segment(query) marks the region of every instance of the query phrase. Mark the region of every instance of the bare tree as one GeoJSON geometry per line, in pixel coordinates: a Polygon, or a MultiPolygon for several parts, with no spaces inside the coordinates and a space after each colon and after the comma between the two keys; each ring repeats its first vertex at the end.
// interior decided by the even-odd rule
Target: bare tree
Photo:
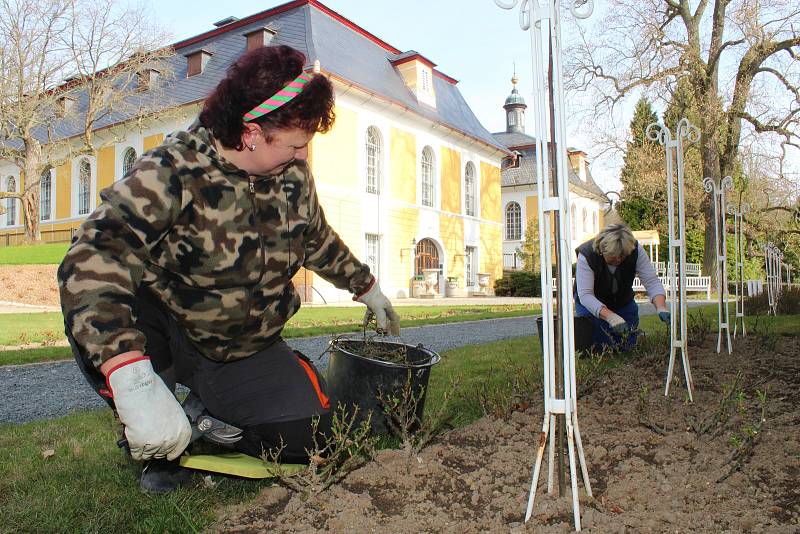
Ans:
{"type": "Polygon", "coordinates": [[[56,166],[80,153],[93,154],[97,149],[94,131],[99,124],[108,125],[125,120],[138,119],[159,111],[157,94],[171,74],[167,60],[174,52],[164,45],[167,36],[152,23],[142,8],[121,6],[112,0],[0,0],[0,155],[0,159],[11,163],[20,170],[20,186],[16,192],[0,192],[0,197],[20,200],[27,242],[39,241],[39,196],[41,176],[46,166],[56,166]]]}
{"type": "MultiPolygon", "coordinates": [[[[782,156],[790,149],[800,149],[800,4],[795,0],[613,0],[602,20],[595,26],[580,33],[580,40],[570,51],[568,72],[572,72],[571,87],[593,92],[598,116],[613,111],[616,105],[631,93],[643,90],[667,102],[680,79],[687,80],[700,110],[700,147],[702,174],[717,180],[726,175],[736,175],[740,146],[766,135],[782,156]]],[[[705,270],[713,273],[713,233],[706,232],[705,270]]],[[[707,201],[704,210],[707,228],[714,219],[707,201]]]]}

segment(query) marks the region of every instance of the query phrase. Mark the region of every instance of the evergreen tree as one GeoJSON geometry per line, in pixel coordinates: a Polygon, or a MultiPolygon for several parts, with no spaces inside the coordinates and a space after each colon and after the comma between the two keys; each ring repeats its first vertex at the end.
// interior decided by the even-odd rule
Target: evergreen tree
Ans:
{"type": "Polygon", "coordinates": [[[666,207],[664,202],[663,169],[663,151],[657,143],[646,138],[646,130],[649,125],[658,121],[657,115],[646,97],[642,97],[637,103],[630,126],[630,139],[627,144],[620,178],[623,188],[617,208],[620,217],[634,230],[660,228],[665,222],[666,207]]]}

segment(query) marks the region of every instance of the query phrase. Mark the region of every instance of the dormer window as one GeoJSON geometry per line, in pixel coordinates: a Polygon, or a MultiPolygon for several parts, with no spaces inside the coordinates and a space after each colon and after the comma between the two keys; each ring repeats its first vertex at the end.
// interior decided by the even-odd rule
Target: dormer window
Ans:
{"type": "Polygon", "coordinates": [[[426,68],[422,68],[420,71],[420,76],[421,80],[420,89],[425,92],[431,92],[431,81],[430,79],[431,75],[430,71],[426,68]]]}
{"type": "Polygon", "coordinates": [[[213,54],[205,49],[200,49],[185,56],[187,59],[187,78],[203,73],[206,65],[213,54]]]}
{"type": "Polygon", "coordinates": [[[146,68],[138,73],[137,78],[137,91],[142,92],[146,91],[155,86],[157,82],[160,75],[160,72],[154,69],[146,68]]]}
{"type": "Polygon", "coordinates": [[[269,45],[276,34],[277,30],[267,27],[262,27],[244,34],[247,40],[247,44],[246,49],[248,52],[255,49],[264,47],[269,45]]]}
{"type": "Polygon", "coordinates": [[[433,81],[433,68],[435,65],[415,51],[410,51],[399,55],[390,60],[393,65],[402,77],[406,85],[412,92],[418,101],[422,102],[436,108],[436,99],[433,81]]]}
{"type": "Polygon", "coordinates": [[[63,117],[67,115],[74,107],[75,103],[75,98],[70,96],[62,96],[57,99],[57,112],[59,117],[63,117]]]}

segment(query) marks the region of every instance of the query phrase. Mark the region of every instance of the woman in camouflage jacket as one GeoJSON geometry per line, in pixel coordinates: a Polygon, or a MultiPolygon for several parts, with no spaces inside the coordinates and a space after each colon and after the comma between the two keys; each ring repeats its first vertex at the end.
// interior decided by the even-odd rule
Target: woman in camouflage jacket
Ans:
{"type": "Polygon", "coordinates": [[[305,56],[285,45],[249,51],[230,67],[227,74],[206,101],[198,121],[187,130],[168,136],[162,145],[143,155],[123,179],[101,193],[102,203],[79,229],[58,273],[66,331],[82,369],[119,414],[133,458],[152,461],[142,475],[141,488],[155,492],[167,491],[188,480],[174,462],[187,446],[191,433],[189,422],[173,394],[176,380],[192,389],[213,416],[244,429],[244,436],[236,448],[255,455],[284,443],[283,459],[302,460],[312,443],[311,420],[319,415],[321,433],[330,425],[329,404],[324,381],[309,361],[289,348],[279,336],[285,323],[301,306],[291,279],[302,266],[313,270],[339,288],[349,290],[377,316],[379,330],[399,334],[399,319],[366,265],[357,259],[325,220],[307,162],[308,144],[316,132],[326,132],[334,122],[332,85],[323,75],[303,73],[305,56]]]}

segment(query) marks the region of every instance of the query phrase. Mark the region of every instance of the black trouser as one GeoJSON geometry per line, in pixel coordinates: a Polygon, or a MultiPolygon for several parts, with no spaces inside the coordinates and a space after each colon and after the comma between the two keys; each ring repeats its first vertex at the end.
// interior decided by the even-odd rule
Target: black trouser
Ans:
{"type": "MultiPolygon", "coordinates": [[[[224,363],[212,361],[202,356],[188,339],[184,330],[164,307],[145,291],[137,293],[137,327],[147,338],[146,351],[156,372],[173,391],[176,383],[181,383],[198,395],[209,413],[222,421],[243,429],[243,438],[234,445],[237,450],[255,456],[283,445],[280,460],[302,462],[308,459],[307,450],[314,450],[313,417],[320,417],[317,439],[320,447],[330,431],[330,410],[325,381],[310,361],[300,353],[294,351],[279,337],[267,347],[247,358],[224,363]]],[[[80,365],[92,385],[98,390],[105,382],[81,352],[67,328],[67,334],[80,365]]]]}

